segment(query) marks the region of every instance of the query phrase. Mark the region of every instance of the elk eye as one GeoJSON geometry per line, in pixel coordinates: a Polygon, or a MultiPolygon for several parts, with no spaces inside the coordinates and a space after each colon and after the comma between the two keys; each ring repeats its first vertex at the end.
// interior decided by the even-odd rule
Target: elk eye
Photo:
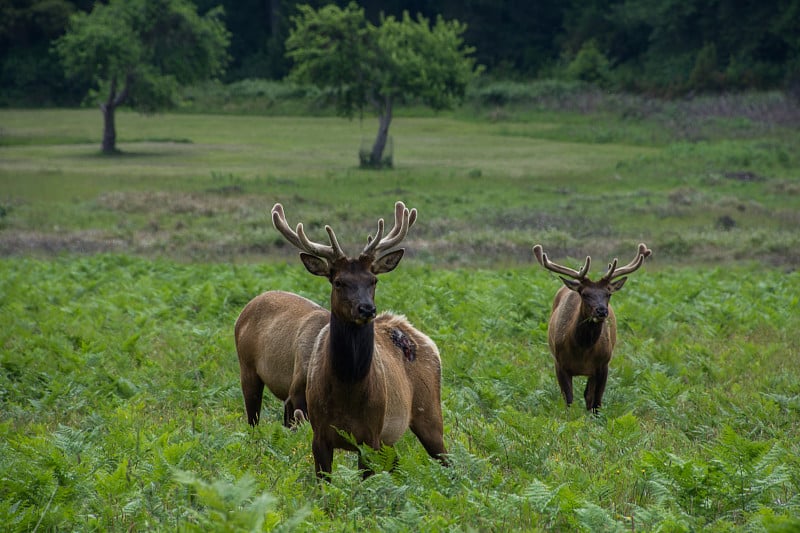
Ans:
{"type": "Polygon", "coordinates": [[[340,289],[343,287],[343,283],[340,280],[336,279],[338,280],[334,280],[333,285],[335,289],[340,289]]]}

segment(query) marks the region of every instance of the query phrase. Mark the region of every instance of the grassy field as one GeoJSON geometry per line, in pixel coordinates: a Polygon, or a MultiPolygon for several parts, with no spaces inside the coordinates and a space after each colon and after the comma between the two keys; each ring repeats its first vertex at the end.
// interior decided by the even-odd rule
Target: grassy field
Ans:
{"type": "Polygon", "coordinates": [[[357,153],[362,139],[372,140],[374,123],[331,118],[174,115],[150,117],[124,113],[117,119],[123,156],[112,158],[99,155],[100,112],[94,111],[0,111],[2,157],[0,161],[1,253],[71,251],[112,251],[198,260],[248,261],[281,252],[281,241],[269,224],[268,211],[275,201],[286,203],[289,220],[304,220],[311,232],[330,222],[355,247],[381,216],[388,217],[397,198],[420,210],[420,223],[412,236],[410,250],[436,266],[509,266],[530,264],[532,241],[540,241],[560,257],[629,255],[636,242],[643,240],[657,250],[659,261],[697,264],[749,260],[787,268],[800,263],[798,170],[800,135],[795,127],[756,128],[754,137],[724,137],[727,128],[716,128],[706,141],[645,142],[644,130],[663,132],[665,125],[655,121],[635,121],[612,116],[545,113],[524,121],[501,121],[400,117],[392,127],[396,167],[391,173],[357,169],[357,153]],[[616,142],[607,142],[608,130],[615,130],[616,142]]]}
{"type": "Polygon", "coordinates": [[[8,531],[259,531],[263,530],[488,531],[793,531],[800,527],[800,385],[796,356],[800,353],[800,163],[798,127],[776,124],[767,127],[740,117],[696,118],[704,138],[687,140],[658,117],[631,118],[612,113],[539,112],[512,119],[506,115],[421,117],[401,116],[393,126],[395,170],[380,172],[357,169],[357,150],[377,125],[344,119],[183,114],[118,117],[121,157],[99,156],[100,113],[96,110],[0,111],[0,498],[0,520],[8,531]],[[332,483],[320,485],[314,478],[309,426],[285,431],[278,400],[267,398],[260,426],[251,431],[244,418],[232,324],[245,303],[262,290],[282,288],[327,304],[329,284],[308,274],[268,221],[272,203],[283,201],[290,223],[303,221],[312,235],[322,239],[322,224],[331,223],[347,249],[360,248],[379,217],[389,217],[398,198],[421,212],[406,241],[407,259],[380,283],[376,304],[405,314],[436,341],[442,353],[445,439],[452,456],[451,469],[433,463],[410,433],[393,449],[369,454],[379,469],[398,456],[398,468],[361,481],[353,453],[336,452],[332,483]],[[627,262],[639,241],[646,241],[655,254],[613,300],[621,335],[600,416],[590,417],[578,403],[567,411],[560,396],[545,340],[549,305],[561,281],[535,265],[530,248],[539,241],[561,263],[590,254],[600,266],[614,255],[627,262]]]}

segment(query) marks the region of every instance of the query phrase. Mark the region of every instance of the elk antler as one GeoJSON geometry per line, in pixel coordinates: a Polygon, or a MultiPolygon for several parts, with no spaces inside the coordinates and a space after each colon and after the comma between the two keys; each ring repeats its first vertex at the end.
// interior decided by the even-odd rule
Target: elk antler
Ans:
{"type": "Polygon", "coordinates": [[[393,229],[384,237],[382,237],[384,229],[384,220],[381,218],[378,223],[378,229],[374,237],[371,235],[368,236],[368,242],[361,253],[361,257],[366,258],[374,258],[380,253],[393,247],[400,243],[405,237],[408,231],[416,220],[417,212],[415,208],[410,210],[405,206],[403,202],[399,201],[395,205],[395,221],[393,229]]]}
{"type": "Polygon", "coordinates": [[[575,279],[580,280],[584,279],[589,270],[591,262],[590,256],[587,256],[584,264],[579,271],[551,262],[548,258],[546,253],[544,253],[541,245],[538,244],[533,247],[533,252],[539,262],[543,267],[556,273],[563,274],[575,279]]]}
{"type": "Polygon", "coordinates": [[[325,228],[330,238],[331,246],[310,241],[304,231],[302,223],[298,223],[295,232],[291,229],[286,220],[283,207],[280,203],[276,203],[272,210],[272,220],[275,227],[289,242],[299,249],[317,257],[325,259],[331,262],[346,256],[342,250],[331,227],[326,224],[325,228]]]}
{"type": "Polygon", "coordinates": [[[652,252],[643,242],[638,245],[637,256],[628,264],[618,269],[616,267],[618,261],[616,257],[608,266],[608,270],[601,279],[608,281],[633,272],[640,268],[645,258],[650,256],[652,252]]]}

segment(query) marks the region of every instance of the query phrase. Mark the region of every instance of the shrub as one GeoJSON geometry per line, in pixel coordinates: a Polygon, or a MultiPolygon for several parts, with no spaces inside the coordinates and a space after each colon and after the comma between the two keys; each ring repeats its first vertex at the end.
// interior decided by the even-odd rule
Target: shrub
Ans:
{"type": "Polygon", "coordinates": [[[724,75],[718,71],[717,49],[713,43],[708,43],[698,52],[695,61],[694,66],[689,76],[688,85],[689,89],[700,91],[708,91],[718,89],[724,85],[724,75]]]}
{"type": "Polygon", "coordinates": [[[608,84],[610,76],[609,62],[605,55],[600,51],[595,41],[591,40],[585,43],[575,57],[566,68],[566,74],[569,79],[579,80],[603,86],[608,84]]]}

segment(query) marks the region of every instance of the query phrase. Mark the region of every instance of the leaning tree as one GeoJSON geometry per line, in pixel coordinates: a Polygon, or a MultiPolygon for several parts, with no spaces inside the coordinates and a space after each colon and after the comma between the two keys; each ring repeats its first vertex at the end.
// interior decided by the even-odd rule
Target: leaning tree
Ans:
{"type": "Polygon", "coordinates": [[[382,18],[377,26],[366,21],[363,9],[352,3],[343,9],[331,4],[316,10],[307,5],[299,7],[300,14],[292,19],[293,27],[286,43],[287,54],[294,62],[290,75],[295,81],[311,83],[332,94],[338,113],[349,118],[368,109],[374,110],[379,119],[379,128],[371,150],[360,158],[363,166],[385,167],[384,154],[395,104],[402,101],[417,101],[437,110],[451,107],[462,100],[468,83],[477,71],[472,54],[474,49],[464,45],[462,35],[467,26],[456,21],[446,21],[439,16],[433,24],[419,14],[415,20],[406,11],[400,19],[390,16],[382,18]]]}
{"type": "Polygon", "coordinates": [[[154,112],[170,108],[178,101],[178,87],[222,74],[228,58],[227,51],[230,36],[222,20],[222,8],[212,9],[203,16],[198,15],[194,4],[187,0],[112,0],[106,4],[97,2],[90,13],[81,12],[72,16],[67,32],[55,42],[54,48],[60,57],[66,73],[70,77],[83,80],[88,88],[87,101],[99,101],[104,121],[102,148],[103,153],[116,153],[115,111],[122,104],[142,112],[154,112]]]}

